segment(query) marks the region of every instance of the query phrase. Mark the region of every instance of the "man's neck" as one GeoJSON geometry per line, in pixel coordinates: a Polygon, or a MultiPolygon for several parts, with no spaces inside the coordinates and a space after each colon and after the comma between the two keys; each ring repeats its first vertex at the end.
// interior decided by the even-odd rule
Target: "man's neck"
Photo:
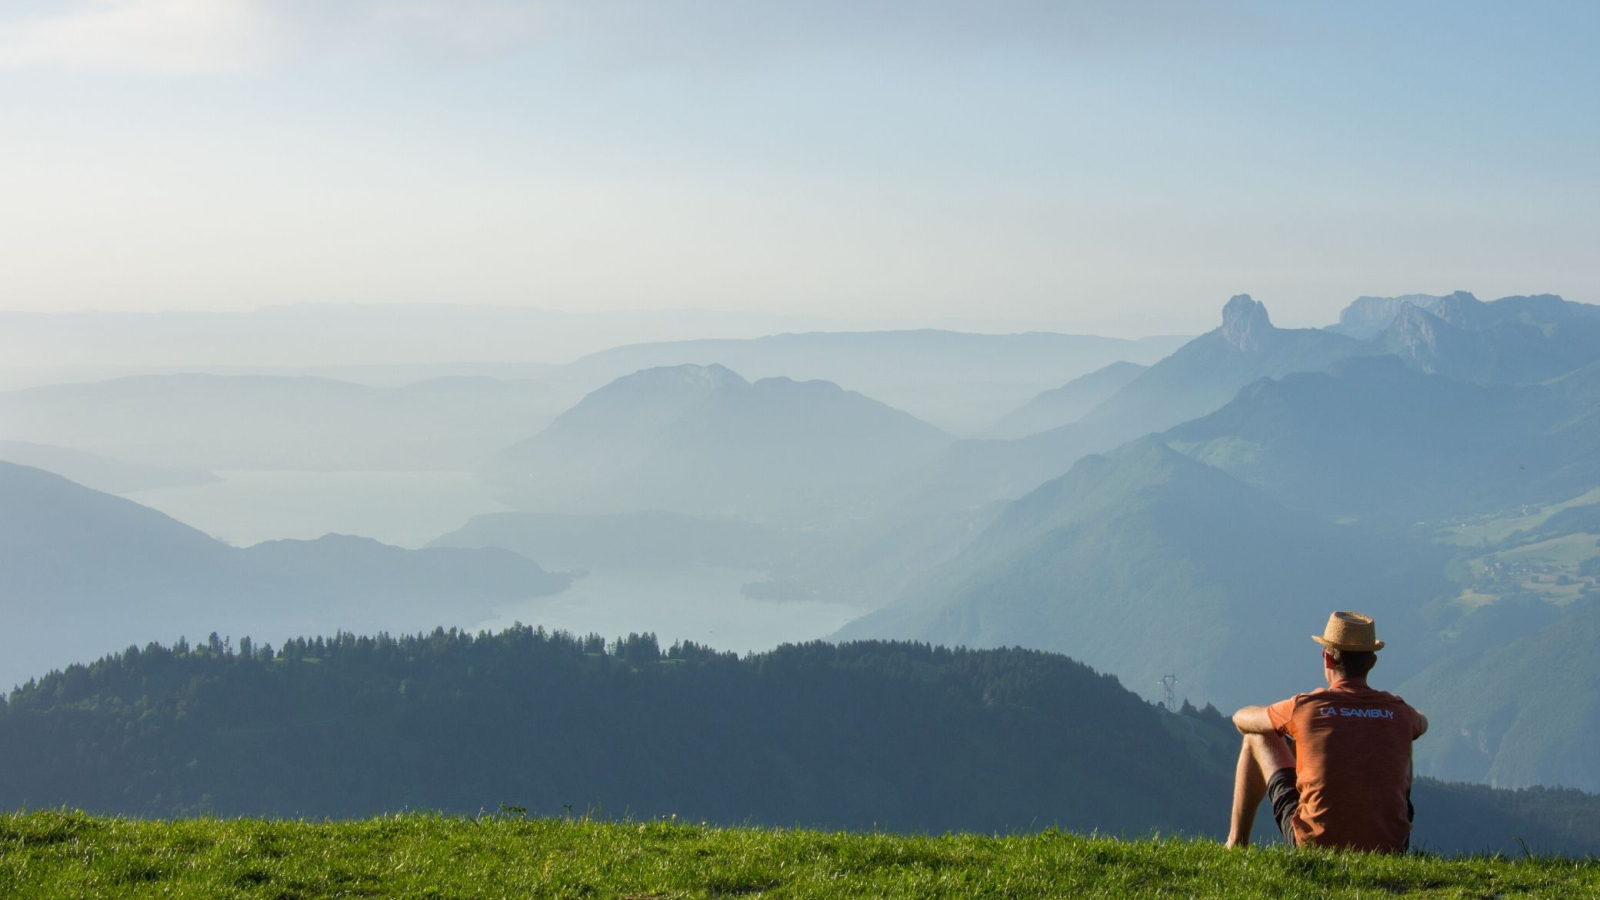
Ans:
{"type": "Polygon", "coordinates": [[[1363,689],[1368,688],[1366,677],[1344,677],[1336,676],[1330,679],[1329,686],[1330,689],[1363,689]]]}

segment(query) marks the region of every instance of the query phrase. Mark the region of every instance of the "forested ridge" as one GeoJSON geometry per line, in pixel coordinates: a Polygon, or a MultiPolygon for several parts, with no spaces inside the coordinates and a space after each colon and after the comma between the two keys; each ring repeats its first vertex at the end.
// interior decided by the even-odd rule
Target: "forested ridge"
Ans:
{"type": "Polygon", "coordinates": [[[683,642],[662,650],[650,634],[613,640],[516,627],[496,634],[443,631],[403,638],[342,636],[291,641],[276,649],[241,641],[135,649],[50,675],[13,693],[0,716],[0,749],[11,762],[0,775],[0,806],[69,804],[100,811],[157,816],[194,813],[347,816],[404,808],[474,811],[506,803],[549,814],[570,809],[772,823],[922,830],[1062,827],[1141,830],[1154,824],[1196,826],[1225,795],[1203,764],[1165,734],[1157,712],[1106,677],[1064,657],[1033,651],[968,651],[889,643],[793,645],[744,658],[683,642]],[[1135,777],[1149,790],[1129,792],[1124,785],[1135,777]]]}
{"type": "MultiPolygon", "coordinates": [[[[1057,654],[1017,649],[973,651],[899,642],[809,643],[741,657],[684,641],[664,648],[649,634],[612,639],[517,627],[496,633],[437,630],[423,635],[297,639],[275,648],[240,639],[137,647],[30,681],[0,704],[0,809],[74,806],[95,812],[164,817],[202,814],[342,818],[405,810],[467,812],[513,808],[535,815],[674,816],[696,821],[912,831],[1030,832],[1051,827],[1116,834],[1216,834],[1224,823],[1236,734],[1216,710],[1167,712],[1124,690],[1117,680],[1057,654]]],[[[1508,791],[1420,782],[1418,840],[1441,851],[1515,848],[1518,838],[1542,851],[1600,851],[1600,798],[1563,790],[1508,791]]]]}

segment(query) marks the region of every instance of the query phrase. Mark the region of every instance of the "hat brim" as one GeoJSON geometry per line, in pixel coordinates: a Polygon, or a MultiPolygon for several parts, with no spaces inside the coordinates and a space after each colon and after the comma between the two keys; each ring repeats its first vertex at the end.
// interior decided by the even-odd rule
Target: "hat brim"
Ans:
{"type": "Polygon", "coordinates": [[[1326,648],[1352,652],[1375,652],[1384,648],[1385,642],[1381,640],[1377,640],[1371,645],[1340,644],[1329,641],[1319,635],[1311,635],[1312,640],[1326,648]]]}

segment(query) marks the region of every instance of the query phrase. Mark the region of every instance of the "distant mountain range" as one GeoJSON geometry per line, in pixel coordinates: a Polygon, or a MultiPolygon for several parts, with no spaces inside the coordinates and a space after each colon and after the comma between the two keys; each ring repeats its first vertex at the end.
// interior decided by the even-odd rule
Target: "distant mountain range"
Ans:
{"type": "Polygon", "coordinates": [[[781,334],[750,340],[707,340],[666,342],[619,347],[583,358],[564,368],[564,376],[579,381],[611,380],[645,368],[719,364],[754,380],[773,377],[829,381],[906,411],[954,433],[965,434],[991,424],[998,412],[1020,405],[1036,394],[1116,362],[1154,363],[1183,343],[1187,337],[1155,337],[1133,340],[1049,333],[993,335],[920,330],[916,331],[781,334]]]}
{"type": "Polygon", "coordinates": [[[487,474],[510,491],[510,501],[529,510],[560,512],[616,512],[659,509],[688,513],[759,517],[855,515],[901,473],[927,463],[952,440],[948,434],[899,410],[826,382],[770,378],[751,383],[722,366],[686,365],[645,370],[619,379],[591,394],[537,435],[498,455],[487,474]]]}
{"type": "MultiPolygon", "coordinates": [[[[420,363],[335,367],[316,365],[251,373],[245,359],[217,361],[204,372],[156,373],[0,391],[0,439],[58,445],[144,465],[209,469],[285,469],[315,471],[470,471],[498,450],[537,431],[590,392],[638,370],[666,365],[719,363],[758,379],[827,380],[958,429],[975,430],[1039,391],[1118,360],[1154,361],[1182,342],[1182,338],[1117,339],[1053,334],[984,335],[928,331],[782,334],[764,338],[671,342],[623,346],[561,366],[531,367],[525,364],[420,363]]],[[[278,309],[255,322],[266,332],[310,312],[278,309]]],[[[324,311],[347,329],[368,320],[370,310],[324,311]]],[[[25,316],[21,327],[66,328],[71,322],[25,316]]],[[[244,318],[228,319],[231,339],[252,341],[244,318]]],[[[428,308],[403,308],[413,328],[428,319],[428,308]]],[[[516,340],[513,311],[504,311],[507,339],[516,340]]],[[[129,328],[151,327],[148,317],[132,317],[129,328]]],[[[486,312],[478,326],[499,320],[486,312]]]]}
{"type": "Polygon", "coordinates": [[[1337,515],[1364,515],[1377,505],[1429,515],[1516,496],[1523,501],[1558,498],[1593,476],[1589,449],[1600,436],[1600,415],[1592,415],[1600,390],[1600,308],[1550,296],[1508,297],[1485,304],[1459,291],[1449,296],[1360,297],[1331,329],[1276,329],[1261,304],[1242,294],[1227,302],[1221,325],[1146,369],[1122,362],[1047,392],[1003,417],[985,435],[1012,440],[960,442],[952,446],[926,480],[927,492],[971,503],[1011,497],[1065,471],[1076,458],[1171,428],[1170,441],[1291,503],[1304,503],[1307,492],[1322,491],[1337,515]],[[1447,489],[1465,478],[1491,475],[1496,487],[1466,493],[1447,489]],[[1422,374],[1448,375],[1451,380],[1406,378],[1400,366],[1422,374]],[[1555,378],[1546,390],[1491,387],[1541,383],[1555,378]],[[1312,390],[1339,392],[1340,399],[1308,394],[1312,390]],[[1405,505],[1426,496],[1432,501],[1412,510],[1405,505]],[[1107,394],[1085,413],[1084,400],[1107,394]],[[1513,456],[1518,475],[1505,477],[1513,456]]]}
{"type": "Polygon", "coordinates": [[[243,549],[231,547],[137,503],[89,489],[35,468],[0,463],[0,629],[0,685],[7,686],[61,665],[136,643],[218,631],[268,638],[314,630],[407,630],[457,624],[472,625],[489,618],[495,604],[558,592],[570,582],[566,575],[552,574],[510,551],[453,549],[403,550],[364,538],[330,535],[315,541],[274,541],[243,549]]]}
{"type": "Polygon", "coordinates": [[[1139,375],[1084,416],[1082,422],[1110,429],[1127,439],[1162,430],[1214,411],[1232,399],[1239,389],[1257,380],[1297,372],[1321,370],[1341,358],[1373,352],[1355,339],[1319,329],[1278,329],[1273,326],[1263,305],[1247,295],[1237,295],[1224,306],[1222,326],[1191,341],[1139,375]]]}
{"type": "Polygon", "coordinates": [[[91,311],[64,313],[0,312],[0,358],[8,366],[140,367],[181,365],[204,371],[210,366],[296,366],[301,367],[522,362],[565,363],[585,354],[640,341],[694,338],[742,338],[775,333],[847,327],[841,320],[815,316],[793,316],[686,309],[645,309],[584,313],[522,307],[440,302],[379,304],[306,303],[274,305],[242,312],[175,311],[146,313],[91,311]]]}

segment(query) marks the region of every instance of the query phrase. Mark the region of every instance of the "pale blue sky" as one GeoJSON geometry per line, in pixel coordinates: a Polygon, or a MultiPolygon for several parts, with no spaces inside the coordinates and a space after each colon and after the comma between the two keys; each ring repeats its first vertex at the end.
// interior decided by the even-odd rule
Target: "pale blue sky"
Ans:
{"type": "Polygon", "coordinates": [[[1472,290],[1482,297],[1546,291],[1600,303],[1600,53],[1600,7],[1585,3],[856,2],[384,0],[10,0],[0,19],[0,309],[244,309],[277,302],[445,301],[528,305],[571,310],[683,306],[838,316],[961,318],[1063,323],[1124,315],[1210,321],[1230,293],[1252,292],[1282,324],[1326,324],[1354,295],[1472,290]]]}

